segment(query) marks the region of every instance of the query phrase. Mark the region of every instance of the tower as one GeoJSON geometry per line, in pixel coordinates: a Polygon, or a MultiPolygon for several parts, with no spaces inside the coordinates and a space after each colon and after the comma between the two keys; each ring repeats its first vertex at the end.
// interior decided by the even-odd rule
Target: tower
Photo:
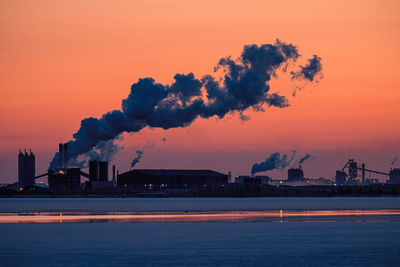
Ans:
{"type": "Polygon", "coordinates": [[[18,155],[18,182],[22,188],[24,188],[32,186],[35,184],[35,156],[31,150],[30,149],[29,155],[25,149],[24,153],[22,153],[20,149],[18,155]]]}

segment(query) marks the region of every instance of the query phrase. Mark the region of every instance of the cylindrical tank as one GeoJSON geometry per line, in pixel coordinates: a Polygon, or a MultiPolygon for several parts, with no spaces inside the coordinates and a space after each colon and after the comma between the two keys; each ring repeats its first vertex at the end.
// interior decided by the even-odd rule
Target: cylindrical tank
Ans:
{"type": "Polygon", "coordinates": [[[89,180],[92,181],[97,181],[99,176],[98,163],[98,161],[96,160],[92,161],[89,161],[89,180]]]}
{"type": "Polygon", "coordinates": [[[106,161],[99,161],[99,180],[102,181],[108,181],[108,162],[106,161]]]}

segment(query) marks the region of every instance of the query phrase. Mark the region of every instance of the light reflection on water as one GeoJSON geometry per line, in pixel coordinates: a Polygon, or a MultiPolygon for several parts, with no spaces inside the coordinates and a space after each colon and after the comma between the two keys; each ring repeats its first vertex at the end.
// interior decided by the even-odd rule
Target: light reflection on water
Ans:
{"type": "Polygon", "coordinates": [[[233,211],[191,212],[42,212],[20,213],[0,213],[0,223],[84,223],[107,222],[210,222],[289,222],[293,221],[298,222],[335,222],[339,221],[343,222],[347,221],[352,222],[377,222],[400,221],[400,209],[378,209],[376,210],[278,210],[256,211],[233,211]]]}

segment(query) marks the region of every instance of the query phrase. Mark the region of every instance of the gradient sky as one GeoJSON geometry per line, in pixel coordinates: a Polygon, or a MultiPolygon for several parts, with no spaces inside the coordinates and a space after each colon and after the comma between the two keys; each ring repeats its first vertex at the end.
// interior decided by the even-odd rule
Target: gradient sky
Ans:
{"type": "MultiPolygon", "coordinates": [[[[138,133],[124,135],[124,148],[113,160],[120,172],[128,170],[136,150],[142,148],[149,139],[157,142],[155,147],[147,149],[137,168],[187,168],[212,169],[223,172],[233,171],[233,175],[248,174],[253,163],[263,161],[271,152],[287,153],[296,148],[299,156],[312,152],[316,157],[302,166],[306,177],[330,177],[351,158],[366,164],[367,168],[387,171],[393,158],[400,154],[400,67],[400,1],[390,1],[199,1],[110,1],[34,1],[2,0],[0,4],[0,86],[1,90],[0,107],[0,183],[17,181],[17,153],[20,148],[32,149],[36,155],[37,174],[44,173],[60,142],[67,142],[79,128],[81,119],[92,116],[97,117],[113,109],[120,109],[121,100],[128,96],[131,84],[143,77],[153,77],[157,82],[171,83],[175,73],[194,73],[197,78],[212,72],[219,59],[226,56],[238,57],[246,44],[272,43],[277,39],[296,45],[305,60],[316,53],[322,58],[324,78],[318,83],[307,87],[292,98],[293,87],[287,75],[271,83],[271,91],[287,95],[292,106],[282,109],[268,107],[264,113],[246,112],[252,119],[243,122],[235,115],[221,119],[197,119],[190,127],[166,130],[158,129],[146,129],[138,133]],[[168,139],[164,145],[158,141],[163,137],[168,139]]],[[[286,172],[273,171],[269,174],[275,178],[286,177],[286,172]]]]}

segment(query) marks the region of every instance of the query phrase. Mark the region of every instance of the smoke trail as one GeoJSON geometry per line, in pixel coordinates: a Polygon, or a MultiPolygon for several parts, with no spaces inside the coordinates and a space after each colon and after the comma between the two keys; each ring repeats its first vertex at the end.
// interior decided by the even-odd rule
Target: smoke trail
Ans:
{"type": "Polygon", "coordinates": [[[282,154],[282,157],[279,152],[275,152],[273,153],[261,163],[257,163],[253,164],[251,171],[252,175],[259,172],[267,171],[276,169],[280,169],[281,171],[289,165],[293,160],[295,156],[296,152],[294,149],[292,152],[292,154],[290,157],[286,154],[282,154]]]}
{"type": "Polygon", "coordinates": [[[302,164],[303,163],[307,160],[311,158],[311,156],[308,152],[306,155],[299,160],[299,164],[302,164]]]}
{"type": "MultiPolygon", "coordinates": [[[[227,114],[236,112],[240,114],[247,109],[251,108],[257,111],[264,111],[265,105],[283,108],[289,105],[287,98],[276,93],[270,93],[269,81],[273,77],[277,77],[277,70],[286,71],[287,65],[291,64],[295,65],[296,61],[300,56],[295,46],[276,40],[275,44],[251,45],[245,46],[241,55],[236,61],[228,57],[220,59],[216,68],[224,71],[224,75],[220,81],[209,74],[197,80],[193,74],[176,74],[172,85],[164,85],[156,82],[151,78],[144,78],[133,84],[129,96],[122,100],[122,110],[114,110],[105,114],[100,118],[86,118],[82,120],[80,128],[73,136],[74,140],[68,142],[70,158],[75,158],[90,151],[102,141],[110,141],[125,132],[135,133],[146,127],[159,127],[165,129],[177,127],[188,127],[197,117],[206,118],[214,116],[222,118],[227,114]]],[[[305,67],[301,66],[295,78],[313,81],[315,76],[319,74],[321,70],[320,57],[314,56],[305,67]]],[[[49,166],[53,169],[58,158],[57,152],[49,166]]]]}
{"type": "MultiPolygon", "coordinates": [[[[151,140],[149,140],[145,143],[147,144],[141,148],[143,149],[137,150],[136,151],[136,156],[131,163],[131,168],[133,168],[136,164],[140,162],[140,161],[143,156],[144,152],[146,149],[155,147],[155,142],[151,140]]],[[[160,139],[160,143],[165,144],[167,139],[165,137],[160,139]]]]}
{"type": "Polygon", "coordinates": [[[394,164],[395,164],[399,157],[397,156],[396,155],[391,164],[392,167],[394,164]]]}
{"type": "Polygon", "coordinates": [[[133,168],[141,159],[143,155],[144,151],[145,150],[136,150],[136,155],[137,155],[133,160],[131,163],[131,168],[133,168]]]}

